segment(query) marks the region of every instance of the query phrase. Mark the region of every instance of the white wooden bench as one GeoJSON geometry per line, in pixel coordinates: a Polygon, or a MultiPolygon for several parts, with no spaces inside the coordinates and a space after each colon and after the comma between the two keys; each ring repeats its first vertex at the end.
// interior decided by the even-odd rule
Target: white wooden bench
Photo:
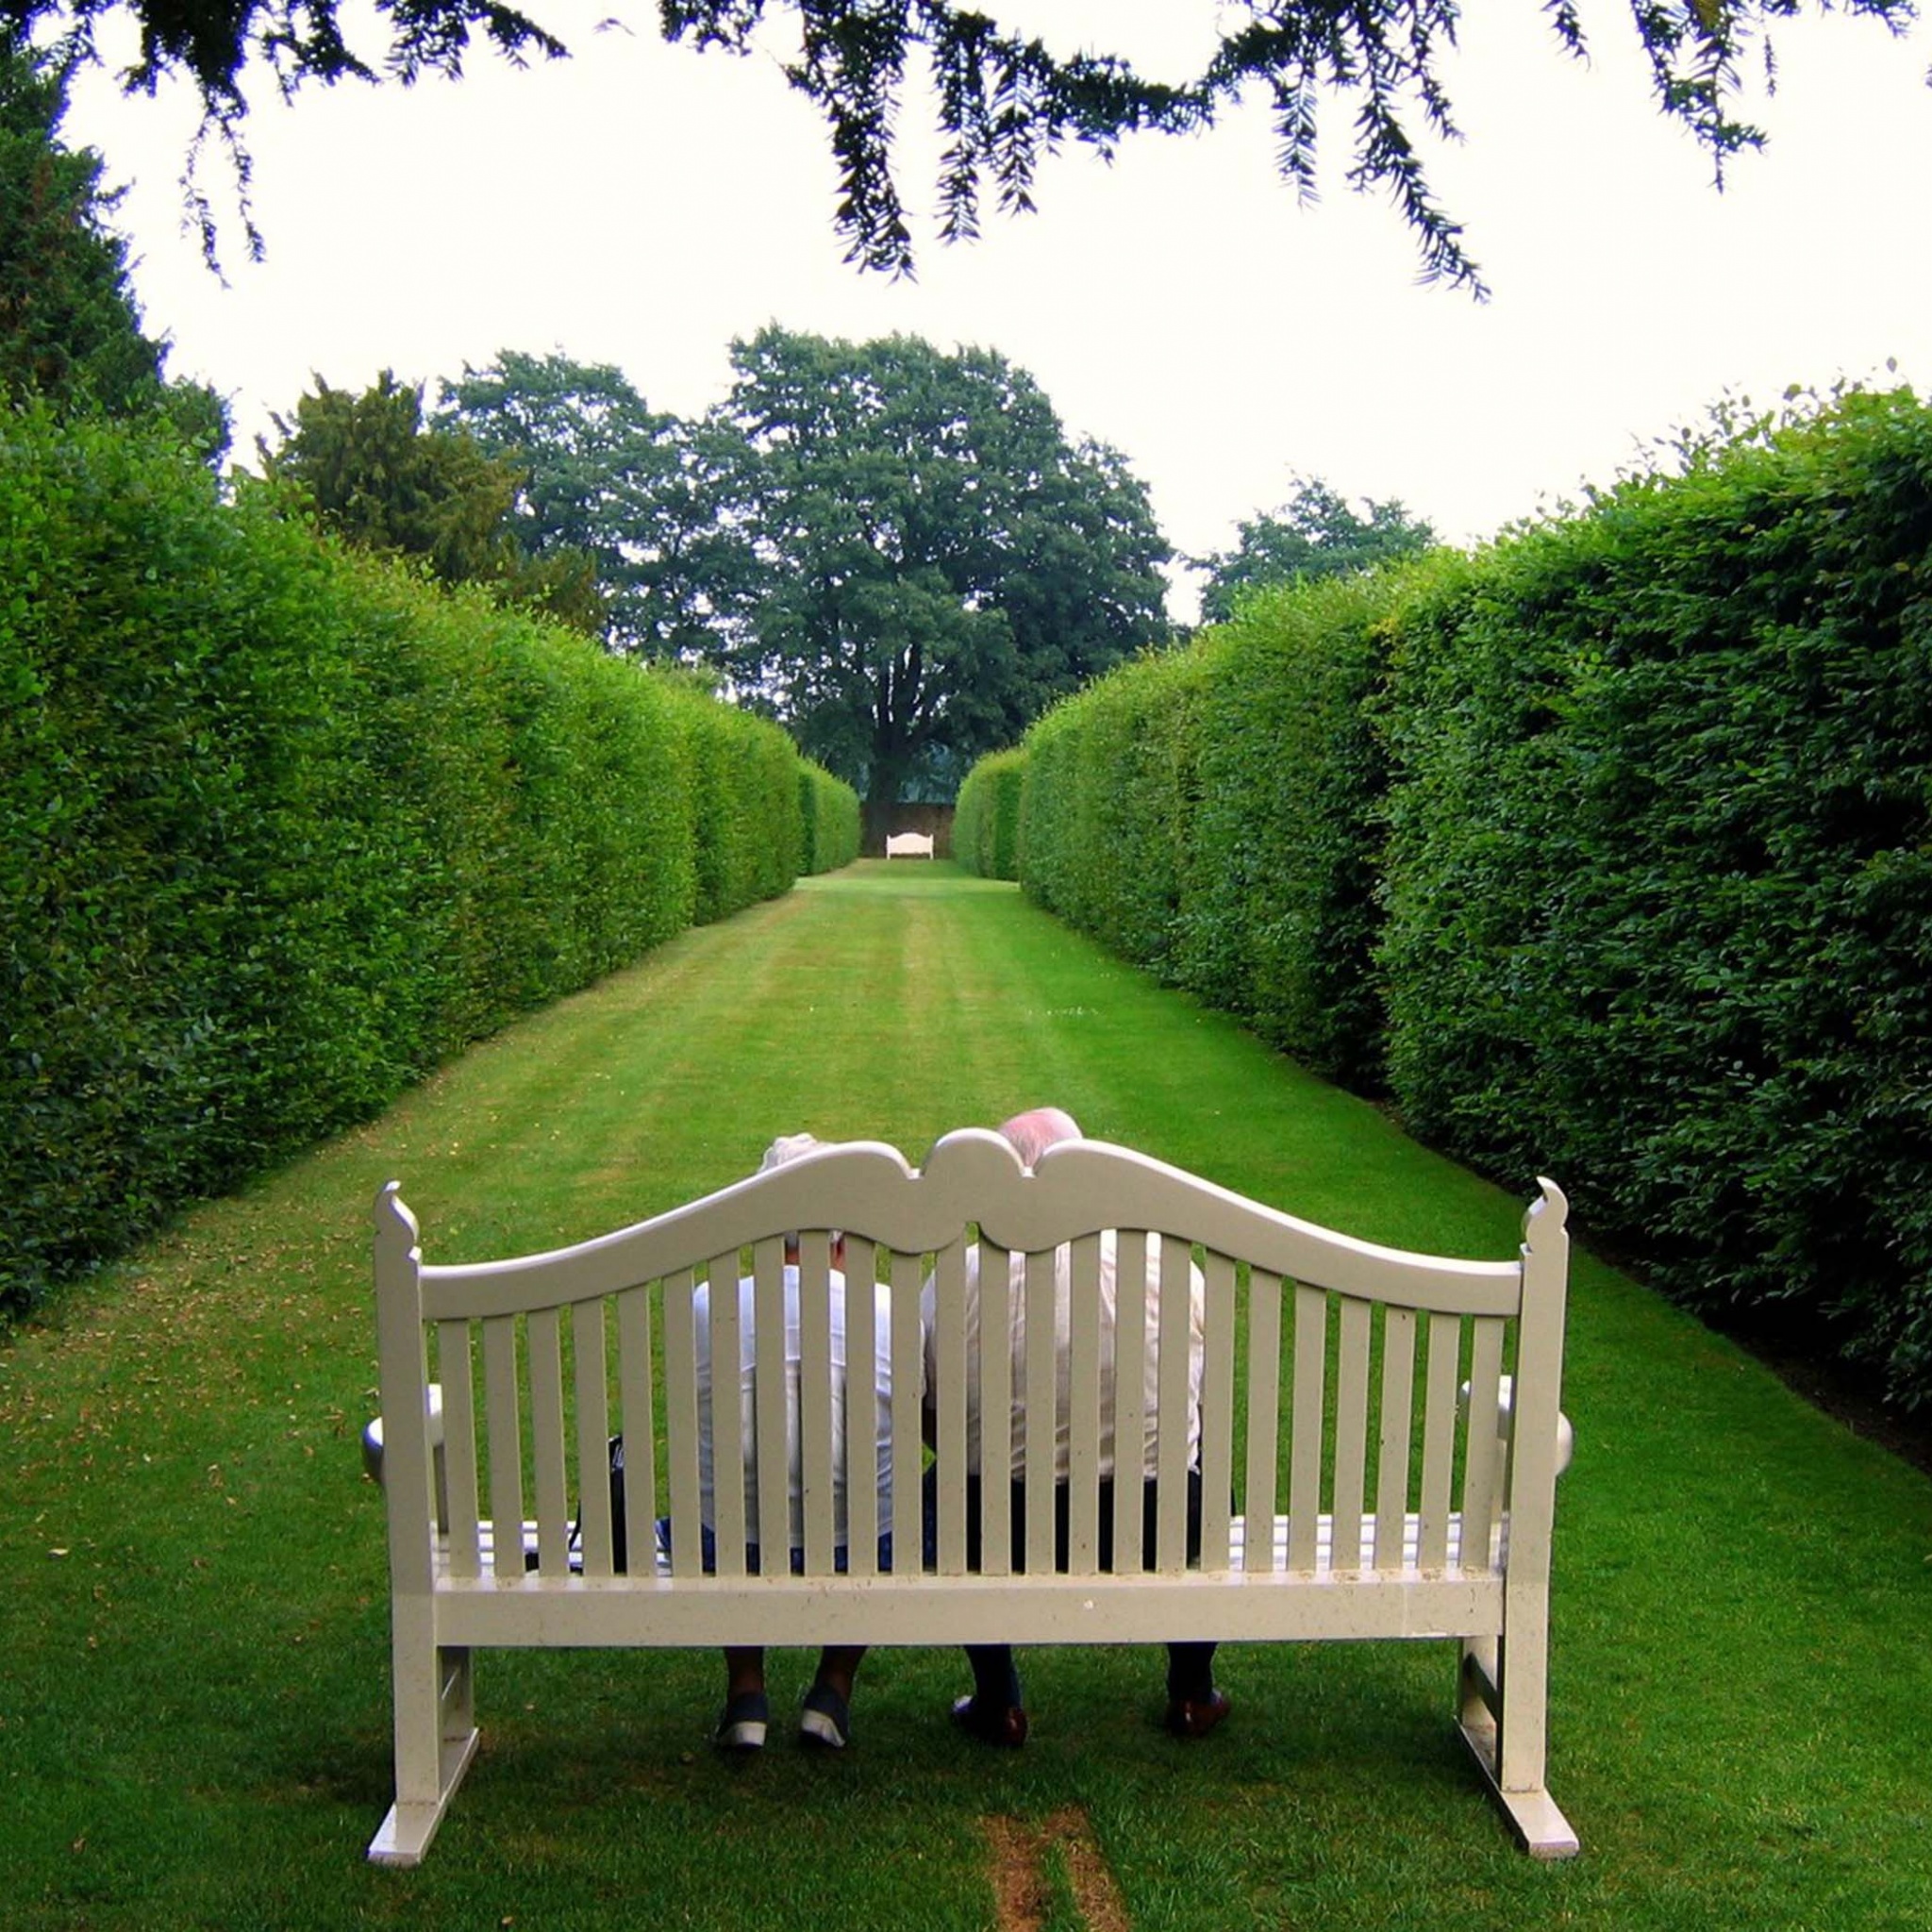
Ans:
{"type": "Polygon", "coordinates": [[[914,832],[905,832],[889,835],[886,841],[886,856],[888,859],[897,857],[911,857],[931,859],[934,856],[934,840],[932,835],[914,832]]]}
{"type": "MultiPolygon", "coordinates": [[[[1574,1854],[1577,1840],[1544,1787],[1547,1617],[1567,1271],[1564,1197],[1545,1182],[1515,1257],[1481,1263],[1382,1249],[1301,1222],[1124,1148],[1078,1140],[1052,1148],[1030,1172],[993,1132],[967,1128],[939,1141],[922,1171],[879,1143],[833,1145],[628,1229],[548,1254],[466,1265],[423,1265],[417,1224],[391,1182],[376,1201],[375,1269],[392,1617],[396,1802],[369,1848],[374,1860],[419,1861],[475,1750],[472,1653],[482,1647],[1156,1642],[1164,1640],[1458,1639],[1461,1731],[1524,1844],[1546,1858],[1574,1854]],[[698,1281],[737,1279],[749,1248],[761,1308],[779,1307],[784,1235],[802,1231],[803,1574],[744,1574],[743,1541],[785,1547],[790,1497],[782,1481],[744,1502],[740,1443],[719,1432],[715,1574],[701,1569],[692,1292],[698,1281]],[[985,1263],[989,1250],[1015,1253],[1028,1316],[1025,1381],[1053,1382],[1055,1249],[1071,1243],[1070,1550],[1057,1574],[1051,1456],[1026,1462],[1024,1568],[1008,1575],[1006,1485],[983,1486],[985,1568],[966,1573],[964,1258],[977,1229],[987,1467],[1002,1467],[1011,1385],[1003,1307],[1009,1269],[985,1263]],[[846,1279],[891,1284],[893,1467],[922,1467],[920,1287],[936,1274],[937,1538],[927,1561],[919,1481],[901,1479],[884,1513],[867,1484],[849,1493],[849,1570],[834,1570],[829,1313],[830,1229],[844,1230],[846,1279]],[[1144,1570],[1138,1485],[1114,1486],[1116,1571],[1097,1574],[1097,1255],[1101,1230],[1118,1230],[1117,1334],[1124,1359],[1158,1346],[1160,1416],[1188,1406],[1187,1270],[1191,1246],[1206,1277],[1201,1557],[1187,1561],[1185,1425],[1163,1425],[1157,1545],[1144,1570]],[[627,1574],[615,1574],[606,1442],[625,1435],[627,1574]],[[1143,1333],[1144,1232],[1159,1232],[1161,1330],[1143,1333]],[[877,1574],[876,1537],[893,1532],[893,1571],[877,1574]],[[658,1553],[652,1524],[668,1513],[673,1558],[658,1553]]],[[[1119,1376],[1119,1441],[1140,1440],[1145,1417],[1142,1376],[1119,1376]]],[[[849,1468],[873,1467],[872,1403],[851,1401],[849,1468]]],[[[759,1374],[758,1433],[784,1429],[784,1376],[759,1374]]],[[[737,1296],[716,1298],[718,1358],[736,1359],[737,1296]]],[[[783,1322],[758,1319],[758,1359],[783,1322]]]]}

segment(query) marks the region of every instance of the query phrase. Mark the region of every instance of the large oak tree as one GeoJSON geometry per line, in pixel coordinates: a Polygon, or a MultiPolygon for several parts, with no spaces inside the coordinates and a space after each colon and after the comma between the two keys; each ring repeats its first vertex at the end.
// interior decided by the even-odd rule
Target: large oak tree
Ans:
{"type": "Polygon", "coordinates": [[[923,774],[941,776],[1013,740],[1049,702],[1166,633],[1160,565],[1169,558],[1141,485],[1110,448],[1068,436],[1036,380],[990,350],[943,351],[907,336],[856,344],[770,328],[733,348],[737,379],[713,425],[735,432],[739,455],[721,481],[720,519],[752,544],[760,578],[731,622],[724,661],[741,691],[767,704],[792,727],[806,751],[862,791],[874,843],[907,784],[923,774]]]}
{"type": "MultiPolygon", "coordinates": [[[[1319,129],[1329,96],[1342,96],[1354,127],[1353,186],[1390,192],[1418,238],[1426,275],[1482,288],[1457,224],[1432,196],[1417,139],[1456,132],[1441,69],[1459,18],[1457,0],[1256,0],[1217,9],[1220,44],[1202,74],[1177,84],[1149,78],[1105,50],[1062,57],[961,0],[657,0],[664,38],[744,53],[762,25],[791,27],[785,72],[823,113],[842,176],[838,221],[855,260],[896,273],[910,267],[913,249],[894,169],[893,126],[909,81],[927,79],[944,145],[936,192],[941,235],[952,240],[974,234],[987,184],[1003,209],[1028,208],[1041,157],[1070,139],[1108,150],[1134,130],[1194,131],[1247,92],[1264,95],[1274,117],[1282,174],[1306,193],[1313,189],[1319,129]]],[[[537,16],[503,0],[376,0],[385,44],[351,45],[339,0],[0,0],[0,22],[56,21],[86,50],[97,18],[127,4],[142,24],[142,56],[129,85],[152,88],[163,75],[185,74],[202,92],[204,134],[233,149],[246,176],[241,136],[251,84],[292,92],[305,82],[459,73],[475,38],[516,58],[567,51],[537,16]]],[[[1628,0],[1660,110],[1690,127],[1718,161],[1762,140],[1734,110],[1743,59],[1759,53],[1771,72],[1773,25],[1805,10],[1804,0],[1628,0]]],[[[1519,0],[1547,16],[1556,47],[1577,58],[1586,51],[1579,0],[1519,0]]],[[[1878,17],[1899,27],[1914,16],[1910,0],[1818,0],[1813,10],[1878,17]]],[[[213,230],[203,202],[204,236],[212,253],[213,230]]]]}

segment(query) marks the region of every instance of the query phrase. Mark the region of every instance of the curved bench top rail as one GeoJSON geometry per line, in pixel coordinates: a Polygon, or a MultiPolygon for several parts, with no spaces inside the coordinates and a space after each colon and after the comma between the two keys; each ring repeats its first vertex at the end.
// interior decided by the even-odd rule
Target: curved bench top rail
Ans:
{"type": "MultiPolygon", "coordinates": [[[[1089,1140],[1051,1147],[1031,1173],[1006,1141],[990,1130],[967,1127],[943,1137],[920,1171],[884,1142],[858,1141],[830,1145],[643,1223],[568,1247],[510,1259],[421,1269],[425,1319],[485,1318],[611,1293],[690,1268],[790,1230],[837,1228],[902,1253],[937,1252],[976,1222],[985,1240],[1010,1249],[1038,1251],[1108,1228],[1158,1230],[1306,1284],[1432,1312],[1509,1316],[1521,1308],[1523,1261],[1478,1262],[1417,1254],[1355,1240],[1252,1201],[1133,1150],[1089,1140]]],[[[1544,1209],[1556,1209],[1547,1232],[1560,1230],[1565,1203],[1547,1181],[1524,1224],[1527,1234],[1544,1209]]],[[[415,1224],[391,1184],[377,1207],[415,1224]]]]}

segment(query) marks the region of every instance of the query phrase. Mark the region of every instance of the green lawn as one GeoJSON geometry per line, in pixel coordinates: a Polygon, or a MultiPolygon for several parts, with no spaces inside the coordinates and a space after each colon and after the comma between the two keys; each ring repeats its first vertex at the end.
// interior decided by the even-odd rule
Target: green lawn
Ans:
{"type": "MultiPolygon", "coordinates": [[[[1377,1111],[1324,1087],[1026,908],[1012,889],[901,861],[858,866],[666,949],[466,1057],[376,1123],[182,1224],[0,1352],[0,1924],[12,1927],[991,1927],[995,1845],[1031,1845],[1050,1932],[1108,1923],[1082,1873],[1092,1847],[1132,1927],[1824,1928],[1923,1930],[1932,1920],[1925,1740],[1932,1701],[1932,1483],[1801,1403],[1750,1358],[1588,1257],[1576,1269],[1566,1399],[1580,1446],[1559,1494],[1550,1783],[1585,1843],[1574,1864],[1542,1868],[1518,1855],[1453,1735],[1449,1646],[1232,1647],[1222,1655],[1235,1719],[1193,1747],[1162,1734],[1158,1652],[1042,1649],[1024,1656],[1035,1737],[1012,1756],[964,1748],[943,1717],[964,1667],[946,1652],[874,1652],[860,1682],[854,1751],[827,1762],[778,1745],[741,1767],[707,1748],[722,1675],[710,1654],[489,1655],[478,1669],[483,1751],[422,1871],[375,1872],[361,1854],[391,1796],[381,1499],[361,1477],[356,1440],[375,1398],[365,1225],[377,1184],[399,1176],[439,1260],[559,1244],[638,1218],[748,1172],[775,1131],[887,1138],[917,1158],[940,1132],[1053,1100],[1085,1124],[1308,1217],[1382,1241],[1493,1256],[1513,1242],[1522,1201],[1415,1148],[1377,1111]]],[[[803,1690],[808,1657],[774,1657],[778,1698],[803,1690]]]]}

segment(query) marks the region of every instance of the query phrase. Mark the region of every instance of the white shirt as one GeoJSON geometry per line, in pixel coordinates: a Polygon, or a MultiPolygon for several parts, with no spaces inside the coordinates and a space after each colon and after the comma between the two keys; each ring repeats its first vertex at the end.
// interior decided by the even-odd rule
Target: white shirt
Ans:
{"type": "MultiPolygon", "coordinates": [[[[1117,1239],[1111,1230],[1101,1233],[1099,1244],[1099,1474],[1113,1475],[1115,1460],[1117,1239]]],[[[1150,1233],[1147,1240],[1143,1374],[1144,1408],[1141,1472],[1149,1480],[1158,1474],[1159,1439],[1158,1383],[1160,1236],[1150,1233]]],[[[1071,1304],[1071,1250],[1063,1245],[1056,1254],[1056,1387],[1054,1392],[1055,1481],[1065,1481],[1069,1473],[1071,1304]]],[[[1008,1320],[1011,1369],[1011,1477],[1018,1482],[1024,1474],[1024,1420],[1027,1409],[1024,1255],[1009,1256],[1008,1320]]],[[[965,1255],[965,1307],[967,1469],[978,1474],[981,1458],[978,1251],[976,1243],[965,1255]]],[[[1190,1262],[1188,1465],[1199,1461],[1205,1341],[1205,1283],[1200,1271],[1190,1262]]],[[[935,1278],[928,1276],[922,1295],[926,1399],[938,1386],[935,1331],[937,1291],[935,1278]]]]}
{"type": "MultiPolygon", "coordinates": [[[[786,1406],[791,1540],[794,1549],[804,1544],[800,1391],[802,1359],[799,1270],[791,1264],[784,1268],[786,1406]]],[[[846,1428],[846,1287],[841,1272],[829,1271],[834,1545],[843,1547],[847,1542],[846,1428]]],[[[745,1525],[747,1541],[758,1541],[758,1443],[757,1440],[755,1283],[748,1277],[739,1283],[740,1331],[739,1402],[745,1480],[745,1525]]],[[[890,1525],[891,1481],[891,1381],[890,1291],[882,1286],[874,1293],[873,1379],[880,1528],[890,1525]]],[[[693,1296],[698,1389],[700,1511],[702,1523],[715,1530],[711,1336],[708,1287],[700,1285],[693,1296]]]]}

